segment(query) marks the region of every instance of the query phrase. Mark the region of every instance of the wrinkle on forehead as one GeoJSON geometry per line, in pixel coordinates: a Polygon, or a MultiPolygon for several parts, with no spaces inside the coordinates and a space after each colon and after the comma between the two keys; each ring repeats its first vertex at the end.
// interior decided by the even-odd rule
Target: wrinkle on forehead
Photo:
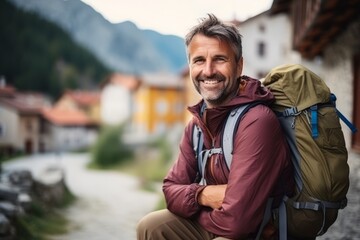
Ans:
{"type": "Polygon", "coordinates": [[[229,57],[233,55],[235,55],[234,54],[230,46],[225,42],[215,37],[208,37],[201,34],[199,34],[194,36],[194,37],[188,46],[188,56],[189,60],[201,56],[203,57],[208,56],[214,56],[219,55],[223,56],[225,55],[229,57]]]}

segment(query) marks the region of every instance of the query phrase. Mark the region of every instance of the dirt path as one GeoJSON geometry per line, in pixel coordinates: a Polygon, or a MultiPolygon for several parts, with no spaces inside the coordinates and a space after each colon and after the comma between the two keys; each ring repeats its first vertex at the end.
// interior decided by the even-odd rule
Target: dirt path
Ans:
{"type": "Polygon", "coordinates": [[[64,154],[60,155],[48,154],[30,157],[29,159],[21,159],[13,163],[9,163],[7,167],[15,168],[28,167],[36,174],[40,174],[42,169],[53,164],[59,164],[64,166],[66,182],[71,191],[77,196],[78,201],[64,212],[71,222],[71,228],[69,234],[53,237],[54,240],[130,240],[136,239],[135,230],[136,224],[141,217],[154,209],[159,199],[160,194],[146,192],[139,189],[138,180],[132,176],[121,174],[118,172],[108,172],[88,170],[84,167],[89,160],[88,155],[84,154],[64,154]]]}
{"type": "MultiPolygon", "coordinates": [[[[66,174],[66,181],[71,191],[76,194],[79,200],[63,213],[71,220],[72,224],[71,231],[66,235],[54,237],[55,240],[136,240],[135,230],[136,224],[141,217],[154,209],[159,199],[160,194],[146,192],[139,190],[137,179],[131,176],[110,172],[92,171],[86,170],[85,165],[88,160],[88,156],[83,154],[65,154],[60,156],[52,155],[43,155],[30,157],[30,159],[21,159],[14,162],[8,163],[3,167],[10,168],[25,166],[31,169],[36,174],[41,174],[41,169],[52,164],[60,164],[65,168],[66,174]]],[[[360,155],[352,153],[349,156],[349,163],[351,171],[350,178],[351,183],[348,195],[348,205],[345,209],[340,211],[338,219],[325,235],[317,238],[319,240],[332,240],[336,239],[349,240],[360,240],[360,155]]]]}

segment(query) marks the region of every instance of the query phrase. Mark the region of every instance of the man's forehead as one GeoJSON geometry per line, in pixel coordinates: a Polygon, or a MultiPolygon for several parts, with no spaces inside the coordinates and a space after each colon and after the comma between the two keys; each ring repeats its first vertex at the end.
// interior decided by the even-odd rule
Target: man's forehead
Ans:
{"type": "Polygon", "coordinates": [[[194,36],[194,37],[188,46],[188,53],[191,54],[212,53],[216,54],[217,53],[221,54],[233,52],[230,47],[230,46],[227,42],[217,39],[219,38],[213,37],[209,37],[202,35],[199,34],[198,36],[194,36]]]}

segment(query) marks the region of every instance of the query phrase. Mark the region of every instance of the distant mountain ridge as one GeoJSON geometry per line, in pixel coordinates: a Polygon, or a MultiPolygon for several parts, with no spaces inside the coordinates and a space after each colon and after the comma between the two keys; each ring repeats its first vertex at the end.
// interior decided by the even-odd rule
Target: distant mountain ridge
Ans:
{"type": "Polygon", "coordinates": [[[79,0],[9,0],[19,7],[26,10],[36,12],[41,16],[57,24],[70,34],[74,39],[92,52],[107,66],[115,71],[136,74],[142,74],[156,72],[164,72],[179,73],[186,65],[186,57],[184,41],[182,38],[172,35],[163,35],[157,32],[150,30],[141,30],[133,23],[128,21],[117,24],[113,24],[107,21],[104,17],[89,6],[79,0]]]}

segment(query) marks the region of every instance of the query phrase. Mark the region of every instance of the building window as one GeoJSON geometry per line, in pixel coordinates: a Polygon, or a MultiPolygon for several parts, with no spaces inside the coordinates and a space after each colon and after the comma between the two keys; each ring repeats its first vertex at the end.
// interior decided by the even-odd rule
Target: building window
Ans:
{"type": "Polygon", "coordinates": [[[266,30],[264,25],[262,24],[260,24],[259,27],[259,31],[261,32],[265,32],[265,30],[266,30]]]}
{"type": "Polygon", "coordinates": [[[162,99],[158,101],[157,100],[156,107],[156,112],[160,115],[164,115],[166,114],[168,110],[168,106],[167,102],[163,99],[162,99]]]}
{"type": "Polygon", "coordinates": [[[46,123],[45,120],[41,119],[39,125],[40,123],[39,129],[40,127],[40,132],[41,134],[45,134],[47,131],[46,127],[46,123]]]}
{"type": "Polygon", "coordinates": [[[4,124],[0,122],[0,138],[5,136],[5,129],[4,124]]]}
{"type": "Polygon", "coordinates": [[[266,51],[266,45],[265,43],[261,41],[261,42],[258,43],[258,56],[263,57],[265,57],[266,51]]]}
{"type": "Polygon", "coordinates": [[[29,118],[27,121],[26,119],[26,130],[29,132],[31,132],[33,128],[32,126],[32,122],[29,118]]]}

